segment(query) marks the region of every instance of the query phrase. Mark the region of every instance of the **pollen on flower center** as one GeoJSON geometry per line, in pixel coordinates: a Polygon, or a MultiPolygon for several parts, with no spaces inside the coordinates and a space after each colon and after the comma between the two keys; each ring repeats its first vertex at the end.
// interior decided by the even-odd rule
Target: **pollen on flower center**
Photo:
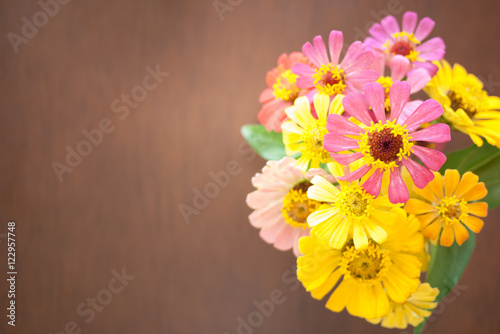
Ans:
{"type": "Polygon", "coordinates": [[[294,186],[285,196],[283,200],[282,215],[287,223],[293,227],[306,228],[307,226],[307,218],[312,212],[316,211],[321,204],[320,202],[307,198],[307,189],[312,185],[307,180],[294,186]]]}
{"type": "Polygon", "coordinates": [[[338,195],[338,199],[335,203],[334,206],[338,208],[342,212],[347,215],[353,218],[358,218],[365,217],[370,214],[372,208],[373,196],[365,192],[363,188],[357,184],[351,184],[342,186],[341,191],[338,195]]]}
{"type": "Polygon", "coordinates": [[[480,111],[487,108],[486,104],[487,98],[487,93],[483,90],[480,82],[469,76],[461,80],[456,80],[450,88],[448,95],[451,103],[450,107],[454,110],[463,109],[469,117],[473,117],[480,111]]]}
{"type": "Polygon", "coordinates": [[[275,97],[282,100],[287,101],[292,101],[296,99],[299,93],[299,89],[296,85],[296,80],[298,75],[294,74],[291,70],[286,70],[277,78],[275,84],[273,84],[273,89],[275,97]]]}
{"type": "Polygon", "coordinates": [[[444,197],[436,207],[444,219],[446,224],[451,224],[463,219],[468,215],[468,210],[466,204],[468,203],[463,199],[458,199],[454,196],[449,197],[444,197]]]}
{"type": "Polygon", "coordinates": [[[352,243],[347,245],[343,251],[340,268],[344,275],[345,279],[353,279],[361,283],[373,284],[379,282],[384,276],[391,264],[391,261],[386,250],[382,250],[378,245],[371,241],[369,241],[368,247],[362,250],[357,250],[352,243]]]}
{"type": "Polygon", "coordinates": [[[313,74],[314,82],[315,87],[318,89],[318,92],[330,95],[334,95],[343,93],[346,87],[346,77],[344,71],[333,65],[330,63],[327,65],[321,65],[321,67],[315,70],[315,73],[313,74]]]}
{"type": "Polygon", "coordinates": [[[329,161],[330,154],[324,149],[323,144],[324,140],[324,136],[327,132],[326,125],[321,124],[320,120],[316,120],[308,125],[304,130],[302,134],[302,139],[305,144],[301,150],[301,153],[305,156],[312,158],[316,158],[320,160],[320,163],[325,163],[329,161]]]}
{"type": "Polygon", "coordinates": [[[394,121],[382,124],[380,121],[378,123],[367,128],[365,134],[361,136],[360,145],[361,152],[365,155],[365,160],[375,168],[381,168],[385,170],[390,170],[399,166],[398,162],[408,157],[412,152],[411,147],[414,145],[409,140],[408,130],[394,121]]]}
{"type": "Polygon", "coordinates": [[[406,32],[400,32],[392,35],[395,40],[391,46],[391,41],[387,41],[385,45],[386,51],[395,55],[401,55],[407,57],[411,61],[416,61],[418,57],[419,52],[415,50],[416,45],[421,43],[415,38],[413,34],[410,34],[406,32]]]}

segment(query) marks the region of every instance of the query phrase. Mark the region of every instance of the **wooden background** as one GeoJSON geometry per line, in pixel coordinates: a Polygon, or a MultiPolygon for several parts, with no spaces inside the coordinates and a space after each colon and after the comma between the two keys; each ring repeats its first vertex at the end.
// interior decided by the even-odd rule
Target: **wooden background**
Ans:
{"type": "MultiPolygon", "coordinates": [[[[269,299],[274,289],[282,290],[285,300],[256,328],[239,333],[410,333],[383,329],[344,313],[336,314],[324,309],[324,301],[314,301],[302,287],[296,289],[289,275],[295,260],[292,254],[277,251],[259,239],[258,232],[248,224],[245,195],[252,190],[250,179],[266,163],[241,147],[240,125],[257,122],[258,95],[265,86],[265,72],[275,66],[279,53],[299,50],[304,42],[333,29],[343,30],[347,43],[363,36],[369,26],[391,10],[399,20],[404,10],[414,10],[437,21],[433,35],[445,39],[448,61],[462,63],[468,70],[490,81],[490,93],[500,94],[499,2],[487,1],[417,1],[405,0],[347,1],[231,0],[233,7],[219,18],[211,0],[151,0],[69,1],[16,52],[6,36],[11,32],[20,35],[24,16],[30,21],[42,7],[34,0],[0,1],[0,86],[1,96],[0,149],[0,233],[6,233],[8,219],[17,221],[17,327],[6,325],[6,243],[1,239],[0,266],[0,333],[72,333],[72,320],[82,333],[237,333],[238,317],[246,318],[256,309],[253,302],[269,299]],[[107,117],[114,128],[60,183],[52,167],[54,161],[64,164],[67,146],[74,148],[85,138],[81,131],[94,129],[107,117]],[[225,170],[230,160],[236,170],[228,185],[187,221],[180,215],[179,204],[193,205],[194,192],[212,181],[210,174],[225,170]],[[124,111],[114,113],[110,104],[143,83],[148,66],[170,74],[125,116],[124,111]],[[106,291],[114,270],[136,276],[87,324],[76,308],[90,298],[109,296],[106,291]]],[[[426,333],[500,333],[500,275],[499,210],[492,210],[478,241],[477,249],[460,283],[459,295],[442,305],[426,333]]],[[[467,139],[459,136],[451,149],[470,144],[467,139]]]]}

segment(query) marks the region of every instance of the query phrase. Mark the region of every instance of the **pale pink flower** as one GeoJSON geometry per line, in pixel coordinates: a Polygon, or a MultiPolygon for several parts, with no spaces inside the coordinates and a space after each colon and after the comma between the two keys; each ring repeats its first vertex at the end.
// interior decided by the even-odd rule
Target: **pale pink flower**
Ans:
{"type": "Polygon", "coordinates": [[[250,214],[249,219],[252,226],[259,228],[261,238],[268,243],[273,244],[275,248],[284,251],[292,249],[295,255],[299,257],[298,242],[300,237],[309,235],[310,229],[307,223],[307,216],[316,210],[321,203],[307,198],[307,190],[311,185],[310,180],[316,175],[320,175],[333,182],[333,177],[321,169],[311,169],[305,173],[296,166],[296,160],[290,157],[285,157],[279,161],[268,161],[261,173],[257,173],[252,179],[252,185],[258,189],[248,194],[246,201],[248,206],[255,210],[250,214]]]}

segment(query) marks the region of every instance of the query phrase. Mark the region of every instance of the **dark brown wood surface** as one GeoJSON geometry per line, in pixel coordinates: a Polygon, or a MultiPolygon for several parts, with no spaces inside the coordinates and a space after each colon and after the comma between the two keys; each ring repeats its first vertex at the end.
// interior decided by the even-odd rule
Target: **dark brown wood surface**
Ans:
{"type": "MultiPolygon", "coordinates": [[[[369,25],[391,11],[399,19],[405,10],[414,10],[437,21],[433,36],[442,36],[447,46],[447,59],[462,64],[470,71],[490,82],[490,93],[500,94],[499,3],[491,1],[356,1],[220,0],[233,6],[219,17],[212,0],[167,1],[157,0],[67,1],[45,24],[40,5],[34,1],[0,1],[0,88],[1,92],[0,153],[0,234],[6,233],[8,220],[17,221],[17,327],[7,326],[6,241],[0,238],[0,333],[8,333],[174,333],[238,333],[238,317],[246,319],[257,309],[254,303],[269,299],[278,289],[283,293],[273,311],[255,328],[239,333],[411,333],[411,329],[391,332],[344,313],[334,314],[292,282],[291,270],[295,260],[291,252],[279,252],[263,242],[246,218],[251,211],[245,204],[246,194],[252,190],[250,179],[266,163],[246,150],[239,130],[244,123],[257,123],[258,95],[265,86],[265,72],[273,67],[279,54],[299,50],[304,42],[333,29],[343,30],[346,43],[365,36],[369,25]],[[193,206],[194,194],[212,181],[212,175],[228,168],[233,172],[228,185],[220,188],[206,206],[185,220],[180,213],[179,204],[193,206]],[[52,163],[66,164],[67,147],[89,152],[58,180],[52,163]],[[34,14],[41,27],[15,49],[8,37],[11,32],[20,36],[26,21],[33,22],[34,14]],[[97,145],[85,147],[83,132],[100,128],[109,131],[101,137],[94,131],[97,145]],[[131,94],[142,100],[127,107],[119,100],[131,94]],[[112,278],[124,268],[129,278],[123,284],[112,278]],[[94,318],[87,298],[98,298],[94,318]],[[158,85],[148,73],[159,69],[158,85]]],[[[500,333],[499,210],[492,210],[455,296],[442,305],[425,333],[500,333]]],[[[457,135],[450,149],[464,147],[470,141],[457,135]]]]}

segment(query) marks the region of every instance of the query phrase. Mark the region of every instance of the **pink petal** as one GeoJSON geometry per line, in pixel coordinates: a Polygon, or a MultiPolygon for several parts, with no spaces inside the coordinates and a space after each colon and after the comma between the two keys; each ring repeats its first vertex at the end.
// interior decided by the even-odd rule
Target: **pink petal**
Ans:
{"type": "Polygon", "coordinates": [[[269,88],[265,88],[267,89],[264,89],[259,97],[259,101],[260,103],[264,103],[275,99],[273,89],[269,88]]]}
{"type": "Polygon", "coordinates": [[[416,49],[416,51],[420,52],[419,57],[425,60],[431,61],[444,59],[445,51],[445,45],[443,41],[440,37],[435,37],[420,45],[416,49]]]}
{"type": "Polygon", "coordinates": [[[402,20],[402,30],[411,34],[414,32],[418,18],[417,14],[414,12],[408,11],[403,15],[402,20]]]}
{"type": "Polygon", "coordinates": [[[376,197],[380,194],[380,193],[382,182],[384,171],[379,169],[378,169],[374,171],[374,172],[362,185],[362,186],[366,191],[367,192],[376,197]]]}
{"type": "Polygon", "coordinates": [[[283,192],[275,189],[271,190],[265,190],[256,190],[248,194],[246,200],[247,205],[251,208],[254,209],[262,208],[266,206],[271,202],[283,199],[283,192]]]}
{"type": "Polygon", "coordinates": [[[360,41],[356,41],[350,45],[341,63],[340,62],[340,67],[345,70],[346,66],[352,64],[355,59],[361,54],[366,51],[366,47],[360,41]]]}
{"type": "Polygon", "coordinates": [[[391,77],[393,81],[401,81],[406,75],[411,68],[411,62],[405,57],[401,55],[396,55],[390,60],[391,77]]]}
{"type": "Polygon", "coordinates": [[[411,141],[423,141],[437,143],[442,143],[447,142],[451,140],[450,133],[450,129],[448,125],[441,123],[437,123],[416,132],[410,134],[411,138],[412,137],[411,141]]]}
{"type": "Polygon", "coordinates": [[[426,86],[429,81],[431,80],[431,76],[429,74],[425,69],[420,68],[416,68],[412,70],[407,74],[407,80],[411,87],[411,94],[413,94],[419,91],[426,86]]]}
{"type": "Polygon", "coordinates": [[[390,102],[391,108],[390,121],[397,120],[399,117],[404,107],[409,99],[411,89],[410,85],[406,82],[396,82],[391,86],[389,96],[390,94],[390,102]]]}
{"type": "Polygon", "coordinates": [[[374,54],[374,60],[372,64],[371,64],[369,68],[374,70],[378,72],[380,76],[384,76],[385,66],[385,54],[383,51],[379,50],[372,50],[374,54]]]}
{"type": "Polygon", "coordinates": [[[400,30],[399,25],[397,21],[394,17],[394,16],[389,15],[391,16],[387,16],[381,20],[381,24],[384,29],[388,35],[392,36],[394,34],[401,31],[400,30]]]}
{"type": "Polygon", "coordinates": [[[422,68],[426,70],[432,78],[437,72],[439,69],[436,65],[430,62],[413,62],[414,67],[417,68],[422,68]]]}
{"type": "Polygon", "coordinates": [[[371,51],[381,51],[382,43],[378,41],[373,38],[369,37],[368,37],[364,40],[363,44],[368,48],[373,50],[371,51]]]}
{"type": "Polygon", "coordinates": [[[420,146],[412,146],[412,148],[415,155],[430,169],[434,171],[438,171],[446,161],[446,155],[439,151],[420,146]]]}
{"type": "Polygon", "coordinates": [[[343,45],[343,36],[342,32],[338,31],[331,31],[329,37],[329,50],[331,58],[331,63],[334,65],[338,65],[339,58],[343,45]]]}
{"type": "Polygon", "coordinates": [[[421,165],[410,159],[403,159],[402,162],[407,169],[413,180],[418,189],[423,189],[431,181],[434,179],[434,174],[427,168],[421,165]]]}
{"type": "Polygon", "coordinates": [[[437,101],[429,99],[425,101],[417,108],[413,114],[406,119],[405,123],[409,129],[410,128],[415,125],[419,125],[423,123],[430,122],[440,117],[443,113],[443,109],[441,105],[437,101]]]}
{"type": "Polygon", "coordinates": [[[362,128],[350,121],[346,118],[340,115],[336,114],[332,114],[328,116],[327,123],[327,130],[331,132],[347,135],[358,135],[365,132],[362,128]]]}
{"type": "MultiPolygon", "coordinates": [[[[417,108],[422,104],[422,100],[415,100],[407,103],[403,109],[398,121],[398,124],[402,125],[408,117],[412,115],[417,108]]],[[[411,128],[407,128],[409,132],[416,131],[419,127],[419,125],[418,125],[411,128]]]]}
{"type": "Polygon", "coordinates": [[[385,43],[388,39],[393,39],[392,36],[388,35],[384,29],[379,23],[375,23],[370,27],[369,32],[377,41],[382,42],[378,45],[385,43]]]}
{"type": "Polygon", "coordinates": [[[361,90],[364,84],[371,82],[375,82],[380,76],[379,72],[375,71],[377,70],[373,70],[367,69],[369,70],[365,70],[358,72],[352,73],[347,75],[347,79],[352,85],[357,90],[361,90]]]}
{"type": "Polygon", "coordinates": [[[289,226],[286,222],[282,221],[279,221],[273,224],[274,225],[264,227],[261,229],[259,234],[261,238],[265,241],[270,244],[274,243],[277,237],[285,228],[289,227],[289,226]]]}
{"type": "MultiPolygon", "coordinates": [[[[365,51],[360,53],[357,57],[349,61],[343,60],[340,66],[345,72],[348,76],[352,73],[361,71],[368,68],[372,64],[375,59],[375,57],[372,51],[366,49],[365,51]]],[[[377,72],[377,78],[379,76],[377,72]]]]}
{"type": "Polygon", "coordinates": [[[347,137],[343,135],[332,133],[327,133],[324,137],[324,149],[330,152],[338,152],[351,149],[360,148],[357,140],[347,137]]]}
{"type": "Polygon", "coordinates": [[[275,221],[283,218],[281,213],[281,209],[283,206],[283,202],[281,201],[270,202],[266,207],[253,211],[249,216],[249,220],[252,226],[257,228],[261,228],[275,221]]]}
{"type": "Polygon", "coordinates": [[[342,165],[347,165],[363,157],[363,153],[359,152],[358,153],[340,154],[330,153],[331,157],[337,162],[342,165]]]}
{"type": "Polygon", "coordinates": [[[364,165],[364,166],[343,176],[338,178],[338,180],[345,181],[353,181],[358,180],[362,177],[369,171],[372,169],[371,165],[364,165]]]}
{"type": "Polygon", "coordinates": [[[296,79],[296,84],[298,88],[305,89],[314,87],[314,79],[311,77],[300,77],[296,79]]]}
{"type": "Polygon", "coordinates": [[[363,86],[363,90],[364,90],[366,98],[369,104],[374,112],[376,120],[381,120],[384,124],[386,120],[385,115],[385,94],[384,89],[381,84],[375,82],[371,83],[368,83],[363,86]]]}
{"type": "Polygon", "coordinates": [[[274,247],[279,250],[285,251],[290,249],[292,248],[297,236],[300,232],[300,229],[296,228],[293,228],[292,226],[288,226],[282,230],[281,231],[277,236],[274,243],[274,247]]]}
{"type": "Polygon", "coordinates": [[[311,67],[308,65],[301,63],[296,63],[293,67],[292,72],[298,75],[306,77],[312,77],[312,76],[315,72],[315,70],[311,67]]]}
{"type": "Polygon", "coordinates": [[[427,17],[424,17],[419,23],[417,27],[414,35],[417,40],[422,41],[428,36],[433,29],[435,24],[435,22],[431,19],[427,17]]]}
{"type": "Polygon", "coordinates": [[[394,204],[407,202],[409,198],[409,193],[407,187],[402,178],[398,167],[390,172],[390,178],[388,190],[390,202],[394,204]]]}
{"type": "MultiPolygon", "coordinates": [[[[318,55],[314,47],[308,42],[307,42],[303,45],[302,49],[303,53],[316,67],[320,67],[322,63],[321,64],[321,59],[318,55]]],[[[318,36],[316,37],[320,37],[321,38],[322,37],[318,36]]]]}
{"type": "Polygon", "coordinates": [[[353,92],[343,98],[342,103],[347,114],[354,117],[360,121],[365,125],[370,126],[372,119],[368,111],[368,107],[367,102],[365,97],[362,93],[358,92],[353,92]]]}
{"type": "Polygon", "coordinates": [[[327,64],[329,63],[327,51],[325,45],[321,36],[316,36],[313,40],[313,44],[316,51],[317,56],[321,63],[322,64],[327,64]]]}

